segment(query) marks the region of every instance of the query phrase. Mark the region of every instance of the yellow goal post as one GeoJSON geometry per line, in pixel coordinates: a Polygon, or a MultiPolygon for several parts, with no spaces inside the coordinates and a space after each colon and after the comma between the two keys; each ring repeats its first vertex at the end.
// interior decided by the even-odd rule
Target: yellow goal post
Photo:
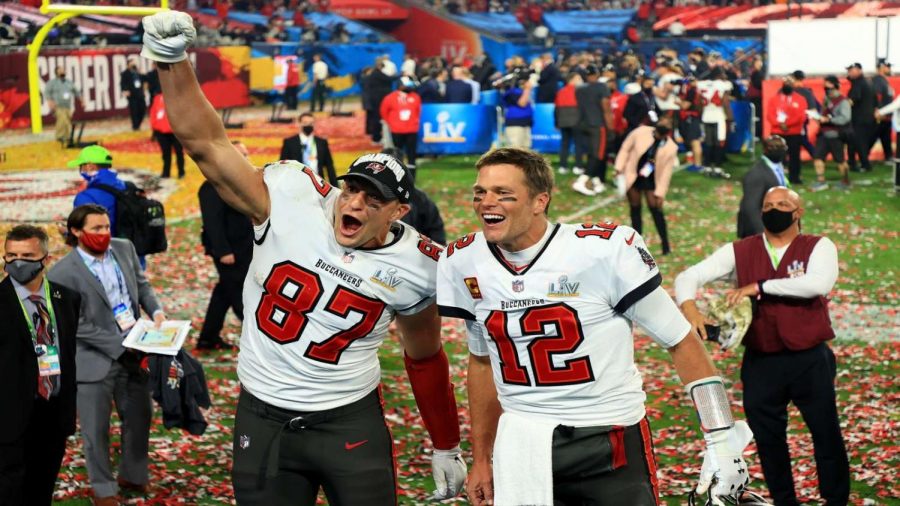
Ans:
{"type": "Polygon", "coordinates": [[[147,16],[168,9],[169,0],[161,0],[159,7],[113,6],[85,5],[78,5],[59,3],[53,3],[49,0],[43,0],[40,11],[45,14],[55,14],[52,18],[40,28],[31,44],[28,45],[28,64],[29,98],[32,133],[37,134],[43,131],[41,107],[40,77],[38,67],[38,56],[41,46],[52,29],[65,20],[81,15],[147,16]]]}

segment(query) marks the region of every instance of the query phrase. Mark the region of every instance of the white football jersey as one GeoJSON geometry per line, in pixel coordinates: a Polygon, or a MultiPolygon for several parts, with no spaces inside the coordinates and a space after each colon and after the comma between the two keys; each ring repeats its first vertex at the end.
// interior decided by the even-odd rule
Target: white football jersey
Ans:
{"type": "Polygon", "coordinates": [[[575,426],[608,425],[633,425],[645,416],[642,379],[633,361],[632,323],[621,314],[637,301],[660,286],[661,275],[642,238],[630,227],[604,223],[595,225],[556,225],[549,239],[527,268],[516,275],[496,246],[486,242],[482,233],[470,234],[448,245],[438,265],[438,304],[442,315],[478,322],[470,334],[470,353],[490,357],[497,394],[504,410],[575,426]]]}
{"type": "Polygon", "coordinates": [[[701,97],[701,102],[703,106],[701,121],[707,123],[718,123],[726,121],[726,114],[723,105],[723,101],[726,94],[732,92],[733,86],[730,81],[720,80],[704,80],[697,82],[697,90],[701,97]]]}
{"type": "Polygon", "coordinates": [[[319,411],[352,403],[372,391],[381,380],[377,351],[395,314],[413,314],[434,303],[436,264],[441,248],[423,238],[410,226],[397,221],[392,227],[393,237],[383,246],[371,249],[346,249],[337,243],[333,229],[333,208],[340,193],[299,162],[283,161],[265,166],[264,180],[269,190],[271,205],[269,220],[256,228],[253,257],[243,290],[244,318],[237,375],[244,387],[255,396],[272,405],[298,411],[319,411]]]}

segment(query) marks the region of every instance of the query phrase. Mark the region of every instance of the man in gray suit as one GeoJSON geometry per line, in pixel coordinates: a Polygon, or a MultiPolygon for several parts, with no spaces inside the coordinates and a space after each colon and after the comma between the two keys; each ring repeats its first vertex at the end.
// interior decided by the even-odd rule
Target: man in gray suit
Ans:
{"type": "Polygon", "coordinates": [[[74,249],[50,270],[50,280],[80,292],[82,302],[78,330],[76,336],[77,406],[84,443],[86,465],[93,490],[95,505],[110,506],[119,504],[119,488],[146,494],[148,485],[148,440],[152,409],[149,379],[140,366],[141,358],[135,351],[122,347],[123,339],[139,317],[141,307],[158,324],[166,319],[151,286],[144,275],[133,245],[126,239],[111,238],[109,219],[105,208],[92,204],[78,206],[67,218],[68,242],[74,249]],[[110,470],[109,447],[110,415],[113,399],[122,423],[122,451],[117,481],[110,470]]]}
{"type": "Polygon", "coordinates": [[[787,145],[785,139],[777,135],[773,135],[763,140],[763,156],[751,167],[742,180],[743,195],[740,204],[737,220],[737,234],[739,239],[762,233],[764,229],[762,221],[762,205],[766,192],[771,188],[777,186],[790,186],[786,178],[782,164],[787,151],[787,145]]]}

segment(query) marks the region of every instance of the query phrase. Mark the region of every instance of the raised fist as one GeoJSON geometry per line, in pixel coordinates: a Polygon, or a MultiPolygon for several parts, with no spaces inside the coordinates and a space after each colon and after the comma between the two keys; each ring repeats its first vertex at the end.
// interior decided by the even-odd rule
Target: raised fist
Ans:
{"type": "Polygon", "coordinates": [[[186,50],[196,36],[193,20],[188,14],[177,11],[164,11],[143,18],[142,22],[144,30],[142,56],[156,62],[171,63],[179,62],[187,58],[186,50]]]}

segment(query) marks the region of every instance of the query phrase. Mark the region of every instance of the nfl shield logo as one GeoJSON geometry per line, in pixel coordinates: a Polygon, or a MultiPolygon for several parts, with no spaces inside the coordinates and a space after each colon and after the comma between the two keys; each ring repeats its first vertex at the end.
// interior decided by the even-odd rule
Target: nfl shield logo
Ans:
{"type": "Polygon", "coordinates": [[[512,286],[513,291],[519,293],[517,292],[522,292],[524,289],[524,280],[520,279],[517,279],[513,281],[512,286]]]}
{"type": "Polygon", "coordinates": [[[239,445],[241,449],[246,449],[249,447],[250,441],[250,437],[246,435],[241,435],[239,439],[239,445]]]}

